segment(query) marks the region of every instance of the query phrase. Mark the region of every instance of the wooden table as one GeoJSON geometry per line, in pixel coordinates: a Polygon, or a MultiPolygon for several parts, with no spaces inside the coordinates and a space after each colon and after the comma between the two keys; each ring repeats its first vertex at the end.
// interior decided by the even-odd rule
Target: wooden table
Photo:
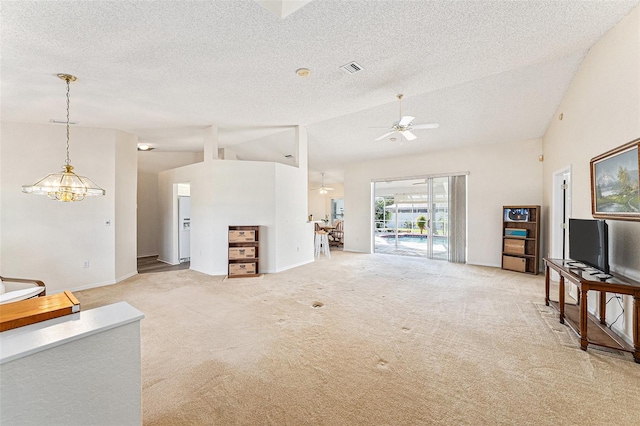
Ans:
{"type": "Polygon", "coordinates": [[[553,306],[558,309],[560,322],[564,324],[566,319],[567,324],[580,336],[581,350],[587,350],[588,344],[592,344],[632,353],[636,363],[640,363],[640,283],[618,274],[614,277],[608,278],[597,278],[598,272],[590,272],[590,267],[576,267],[574,262],[569,260],[545,258],[545,304],[553,306]],[[633,347],[624,341],[621,337],[609,329],[606,324],[606,292],[629,295],[633,296],[633,347]],[[565,304],[565,279],[578,286],[579,298],[576,305],[565,304]],[[599,291],[599,319],[588,312],[587,296],[589,290],[599,291]],[[560,275],[559,286],[559,298],[558,302],[550,300],[550,269],[555,271],[560,275]]]}
{"type": "Polygon", "coordinates": [[[67,290],[63,293],[56,294],[48,296],[43,296],[16,302],[0,305],[0,332],[27,325],[79,312],[80,310],[80,303],[71,292],[67,290]]]}

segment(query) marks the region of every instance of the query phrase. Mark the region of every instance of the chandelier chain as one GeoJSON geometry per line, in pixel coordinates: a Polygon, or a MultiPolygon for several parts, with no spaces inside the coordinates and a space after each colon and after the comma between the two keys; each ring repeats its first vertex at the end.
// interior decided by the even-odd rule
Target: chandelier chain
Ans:
{"type": "Polygon", "coordinates": [[[70,113],[69,115],[70,107],[70,82],[69,78],[66,79],[67,89],[66,97],[67,99],[67,104],[66,127],[66,165],[70,165],[69,147],[70,133],[69,127],[70,119],[70,113]]]}

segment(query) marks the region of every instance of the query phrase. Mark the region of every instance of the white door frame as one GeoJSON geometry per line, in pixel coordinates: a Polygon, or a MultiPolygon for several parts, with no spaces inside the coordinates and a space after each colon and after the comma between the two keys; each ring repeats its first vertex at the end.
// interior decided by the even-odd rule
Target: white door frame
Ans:
{"type": "MultiPolygon", "coordinates": [[[[567,257],[568,243],[568,220],[571,216],[572,194],[572,166],[570,165],[553,173],[552,200],[552,204],[550,257],[555,258],[563,258],[562,246],[564,238],[565,250],[565,257],[567,257]],[[565,183],[566,187],[563,191],[562,185],[565,183]],[[567,228],[563,234],[563,226],[567,228]]],[[[550,278],[558,280],[559,276],[554,272],[550,278]]]]}

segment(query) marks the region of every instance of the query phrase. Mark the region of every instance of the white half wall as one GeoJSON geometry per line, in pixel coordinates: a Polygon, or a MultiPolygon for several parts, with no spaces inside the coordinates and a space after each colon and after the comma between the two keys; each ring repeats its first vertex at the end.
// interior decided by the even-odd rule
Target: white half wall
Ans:
{"type": "Polygon", "coordinates": [[[70,158],[77,174],[88,177],[106,190],[106,197],[89,197],[81,202],[65,203],[50,200],[46,197],[21,193],[21,186],[35,182],[49,173],[60,171],[65,159],[66,130],[65,126],[11,123],[2,123],[0,130],[2,219],[0,225],[2,231],[0,272],[3,276],[32,278],[44,281],[50,293],[115,283],[119,278],[135,274],[135,233],[135,186],[136,178],[135,149],[137,138],[133,135],[113,130],[76,127],[71,128],[70,158]]]}
{"type": "Polygon", "coordinates": [[[160,235],[160,259],[172,264],[178,262],[177,245],[177,218],[174,206],[177,196],[175,183],[191,182],[191,269],[211,275],[226,275],[228,260],[228,225],[260,225],[260,273],[277,272],[313,261],[313,226],[307,222],[306,170],[271,162],[235,161],[218,160],[195,164],[161,172],[158,185],[162,231],[160,235]]]}
{"type": "Polygon", "coordinates": [[[502,243],[502,205],[540,205],[542,200],[542,163],[538,160],[543,151],[541,138],[524,141],[483,145],[407,157],[399,157],[360,163],[347,168],[345,175],[345,250],[372,253],[372,208],[371,181],[379,179],[393,179],[438,174],[469,172],[467,192],[468,206],[467,229],[467,240],[468,250],[467,263],[499,267],[501,263],[502,243]]]}
{"type": "Polygon", "coordinates": [[[140,322],[144,315],[124,301],[114,304],[100,307],[2,332],[0,336],[0,360],[2,371],[0,378],[0,425],[106,425],[140,425],[142,421],[141,405],[141,347],[140,322]]]}
{"type": "Polygon", "coordinates": [[[308,197],[307,180],[308,168],[307,153],[308,145],[306,128],[298,125],[295,130],[296,166],[270,162],[212,160],[161,172],[158,181],[159,204],[161,217],[160,250],[160,259],[173,264],[178,262],[177,197],[177,184],[189,181],[191,189],[191,269],[211,275],[226,275],[228,271],[228,225],[260,225],[259,273],[278,272],[313,261],[313,224],[307,222],[308,197]]]}

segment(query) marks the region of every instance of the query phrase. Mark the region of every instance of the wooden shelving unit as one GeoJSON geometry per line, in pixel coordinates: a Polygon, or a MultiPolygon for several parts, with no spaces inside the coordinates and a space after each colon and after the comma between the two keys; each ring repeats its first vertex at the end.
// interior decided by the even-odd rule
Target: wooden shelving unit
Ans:
{"type": "Polygon", "coordinates": [[[229,226],[228,237],[228,277],[231,278],[259,276],[259,226],[229,226]]]}
{"type": "Polygon", "coordinates": [[[539,242],[540,238],[540,206],[528,205],[522,205],[520,206],[503,206],[502,249],[502,269],[506,269],[521,272],[533,274],[538,274],[540,266],[539,242]]]}

